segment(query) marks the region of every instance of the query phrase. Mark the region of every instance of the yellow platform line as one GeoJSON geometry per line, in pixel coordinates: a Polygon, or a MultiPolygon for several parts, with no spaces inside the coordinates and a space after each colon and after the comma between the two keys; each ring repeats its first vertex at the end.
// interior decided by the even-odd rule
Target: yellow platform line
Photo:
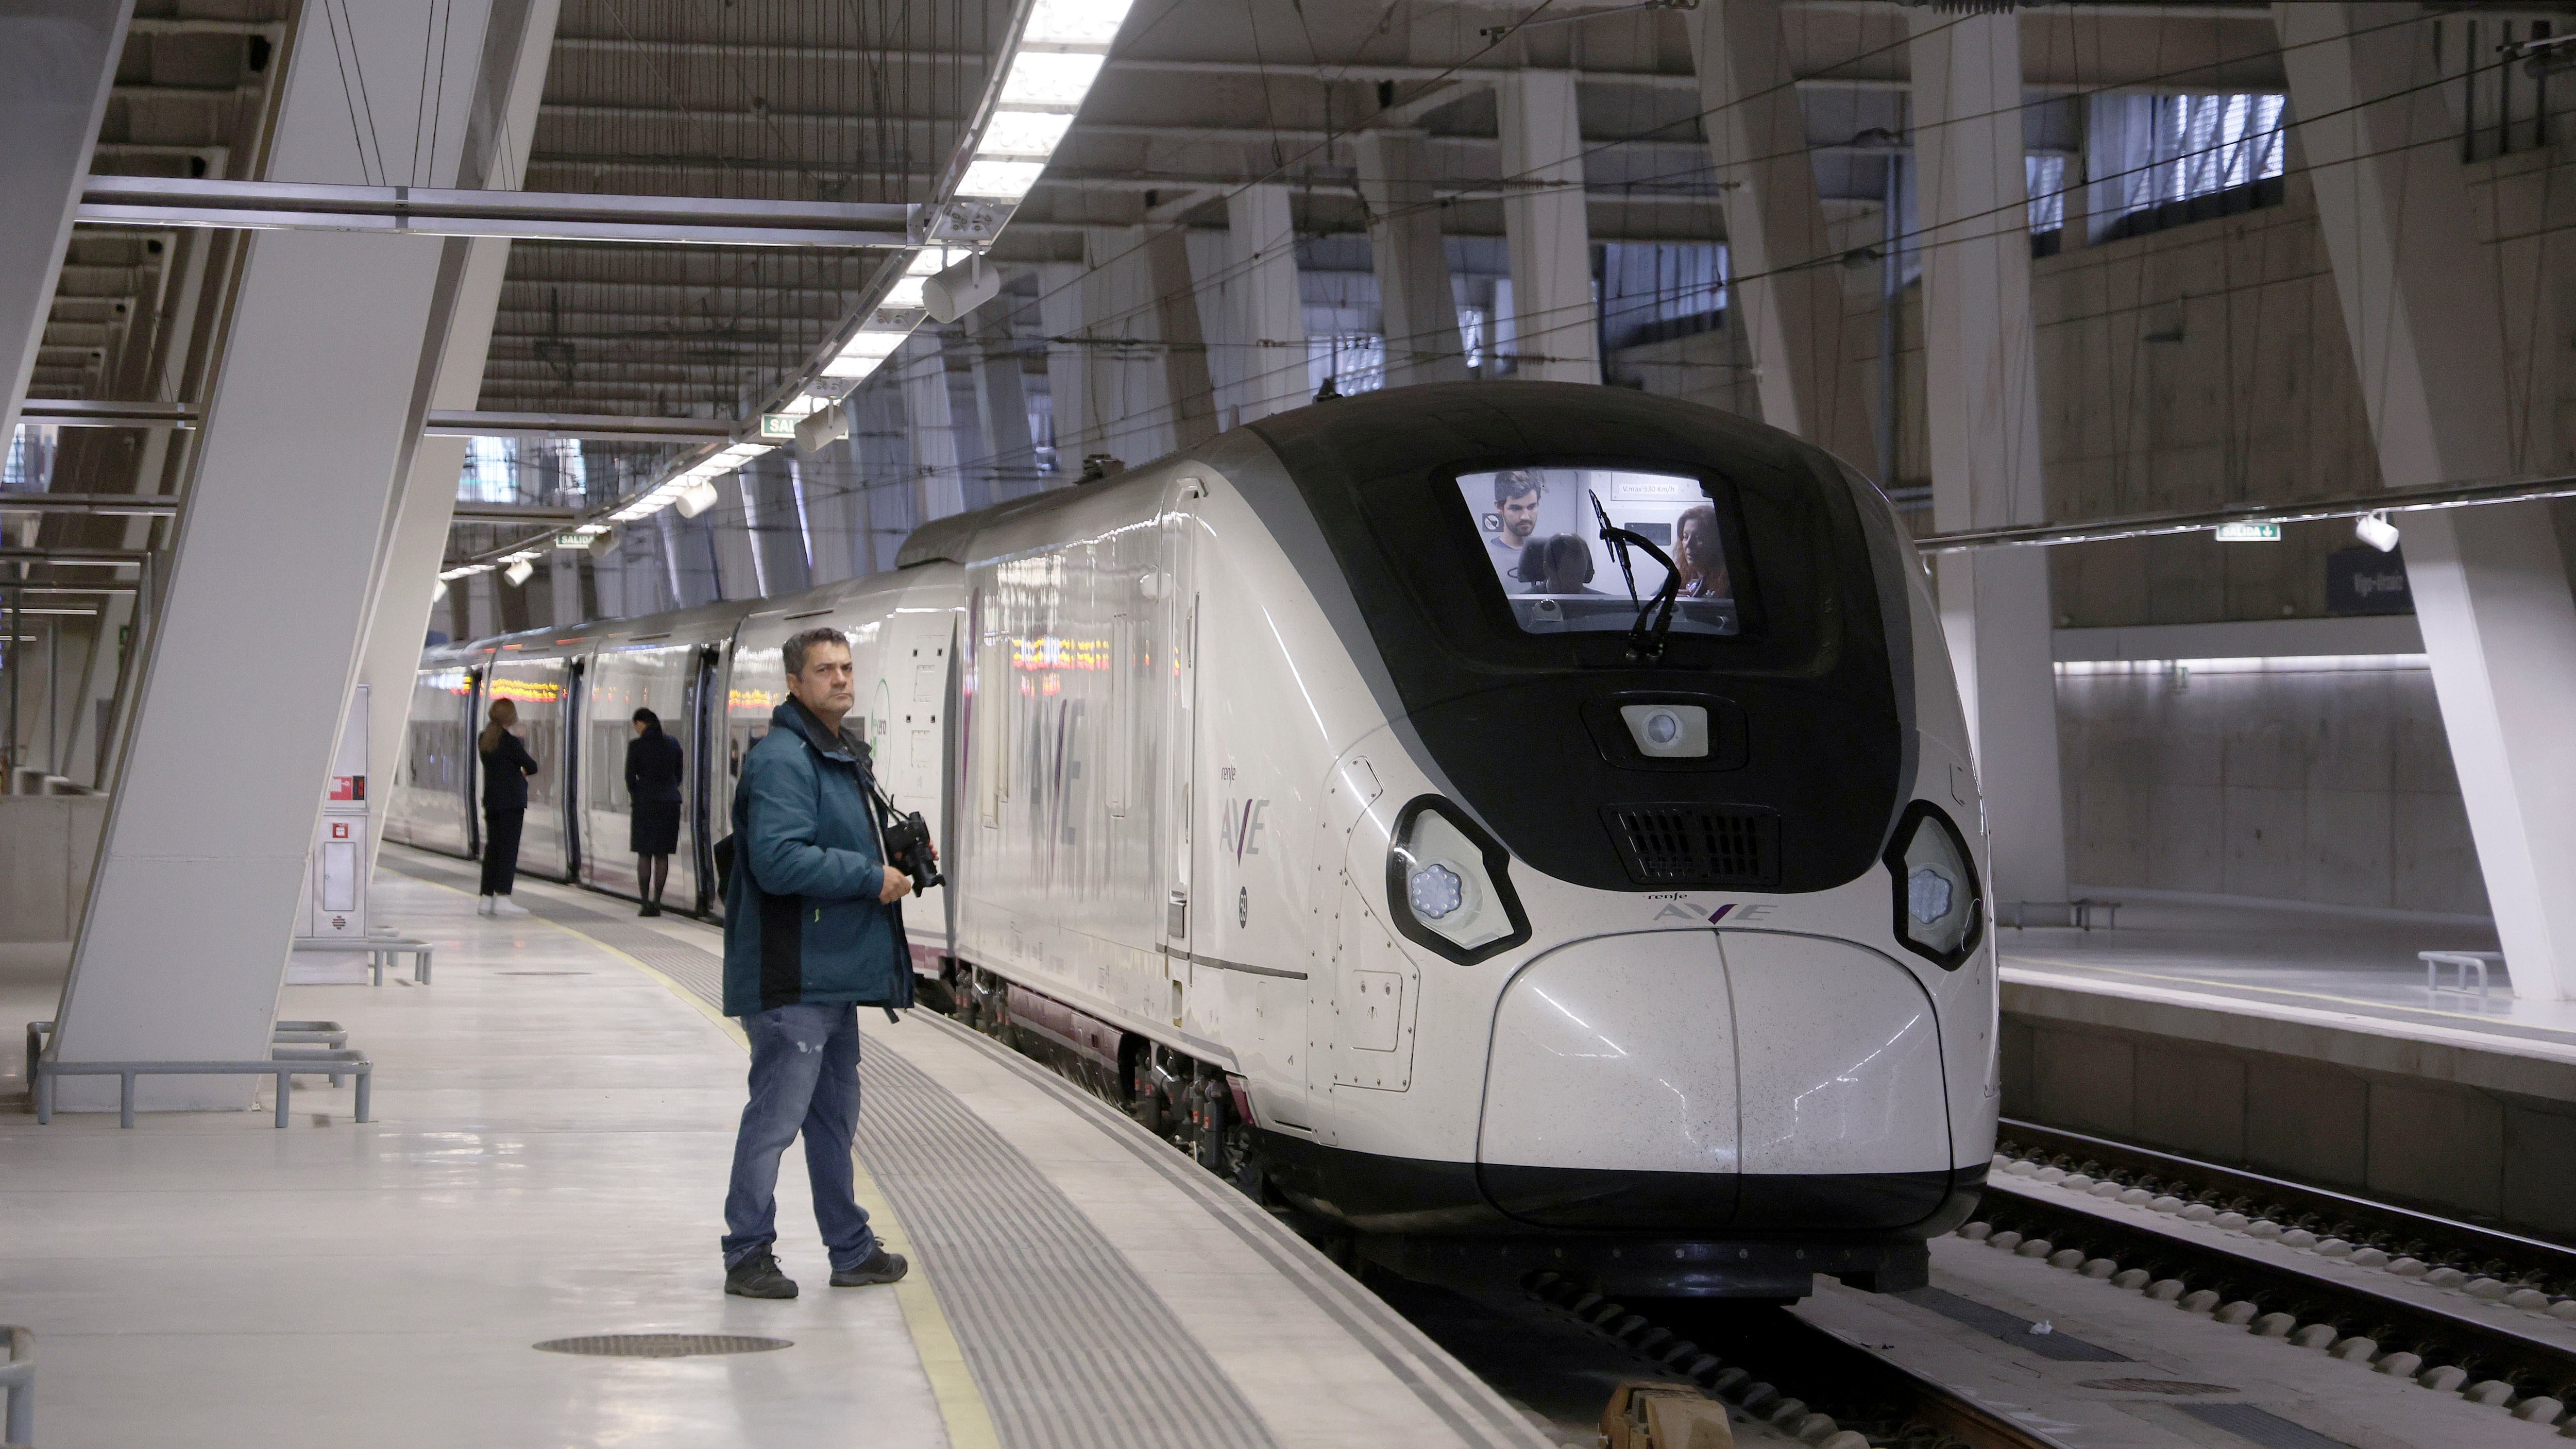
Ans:
{"type": "MultiPolygon", "coordinates": [[[[911,1262],[907,1275],[894,1286],[903,1317],[937,1404],[951,1449],[999,1449],[998,1437],[989,1412],[918,1255],[912,1251],[906,1231],[863,1161],[853,1152],[857,1192],[881,1206],[870,1209],[871,1224],[888,1251],[903,1253],[911,1262]]],[[[656,981],[708,1019],[735,1044],[748,1052],[748,1040],[740,1025],[673,978],[614,945],[547,918],[531,917],[612,955],[656,981]]],[[[421,881],[463,895],[461,889],[433,881],[421,881]]]]}

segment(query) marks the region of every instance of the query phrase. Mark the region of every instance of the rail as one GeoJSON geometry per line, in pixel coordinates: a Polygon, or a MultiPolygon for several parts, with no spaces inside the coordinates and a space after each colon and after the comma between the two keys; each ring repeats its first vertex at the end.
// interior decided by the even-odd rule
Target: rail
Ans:
{"type": "Polygon", "coordinates": [[[2483,1267],[2486,1260],[2501,1260],[2518,1273],[2546,1274],[2576,1285],[2576,1248],[2499,1228],[2108,1139],[2008,1118],[2001,1120],[2000,1153],[2047,1162],[2106,1181],[2205,1198],[2226,1195],[2228,1206],[2250,1218],[2268,1218],[2292,1227],[2315,1227],[2357,1242],[2373,1232],[2399,1239],[2419,1258],[2450,1257],[2483,1267]]]}
{"type": "Polygon", "coordinates": [[[1529,1293],[1787,1435],[1822,1449],[1866,1449],[1869,1444],[1962,1442],[1974,1449],[2068,1449],[2060,1441],[1780,1306],[1668,1300],[1651,1305],[1652,1315],[1606,1299],[1578,1280],[1543,1271],[1524,1281],[1529,1293]]]}

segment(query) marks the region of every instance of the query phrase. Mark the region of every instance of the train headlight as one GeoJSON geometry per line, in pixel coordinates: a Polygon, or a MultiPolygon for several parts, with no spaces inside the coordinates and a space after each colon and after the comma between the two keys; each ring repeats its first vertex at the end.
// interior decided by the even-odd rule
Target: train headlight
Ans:
{"type": "Polygon", "coordinates": [[[1390,914],[1403,935],[1448,959],[1471,965],[1528,940],[1531,933],[1525,914],[1510,883],[1508,853],[1452,803],[1437,795],[1424,795],[1405,805],[1396,819],[1387,867],[1390,914]]]}
{"type": "Polygon", "coordinates": [[[1896,936],[1912,950],[1950,971],[1959,968],[1975,950],[1982,937],[1982,900],[1970,850],[1950,817],[1929,802],[1915,801],[1901,817],[1885,859],[1893,885],[1896,936]]]}
{"type": "Polygon", "coordinates": [[[1407,884],[1407,900],[1414,912],[1426,921],[1440,921],[1458,912],[1465,905],[1465,883],[1461,876],[1445,862],[1434,862],[1411,870],[1407,884]]]}

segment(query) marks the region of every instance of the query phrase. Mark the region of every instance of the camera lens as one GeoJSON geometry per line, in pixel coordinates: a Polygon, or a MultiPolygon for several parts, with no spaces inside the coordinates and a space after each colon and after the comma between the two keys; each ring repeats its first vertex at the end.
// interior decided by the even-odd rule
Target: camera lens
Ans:
{"type": "Polygon", "coordinates": [[[1658,711],[1647,718],[1643,732],[1651,743],[1658,746],[1669,746],[1679,738],[1682,732],[1682,723],[1676,715],[1668,711],[1658,711]]]}

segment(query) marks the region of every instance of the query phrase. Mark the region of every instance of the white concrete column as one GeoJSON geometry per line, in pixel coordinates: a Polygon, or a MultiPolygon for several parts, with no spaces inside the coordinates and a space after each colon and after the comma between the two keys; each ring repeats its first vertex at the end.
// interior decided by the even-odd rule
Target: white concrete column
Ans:
{"type": "MultiPolygon", "coordinates": [[[[1169,405],[1172,396],[1155,293],[1148,227],[1098,228],[1086,234],[1086,271],[1081,282],[1081,334],[1086,344],[1083,453],[1108,452],[1133,466],[1173,451],[1175,431],[1169,405]]],[[[1080,452],[1067,465],[1078,473],[1080,452]]]]}
{"type": "Polygon", "coordinates": [[[1712,156],[1722,190],[1732,284],[1728,325],[1742,334],[1750,354],[1763,420],[1858,464],[1873,458],[1867,391],[1860,369],[1851,363],[1843,334],[1844,282],[1826,231],[1781,23],[1781,0],[1718,0],[1686,15],[1712,156]]]}
{"type": "Polygon", "coordinates": [[[858,501],[866,543],[861,550],[868,574],[890,568],[903,538],[919,521],[919,490],[912,486],[907,453],[902,444],[906,426],[899,389],[879,386],[855,393],[852,446],[860,477],[858,501]]]}
{"type": "MultiPolygon", "coordinates": [[[[1457,307],[1435,197],[1425,135],[1410,130],[1371,130],[1356,137],[1358,184],[1368,211],[1373,267],[1379,288],[1385,340],[1385,386],[1394,387],[1421,383],[1469,380],[1457,320],[1457,307]]],[[[1302,349],[1297,373],[1302,386],[1304,373],[1302,349]]]]}
{"type": "Polygon", "coordinates": [[[1167,447],[1128,462],[1142,462],[1174,448],[1199,446],[1218,432],[1215,389],[1206,347],[1207,330],[1199,308],[1199,290],[1189,255],[1187,231],[1175,222],[1146,229],[1146,287],[1163,355],[1162,378],[1164,390],[1158,412],[1169,421],[1167,447]]]}
{"type": "MultiPolygon", "coordinates": [[[[397,503],[388,562],[379,579],[358,675],[376,701],[408,700],[433,610],[431,581],[443,563],[467,441],[461,437],[419,439],[397,503]]],[[[496,0],[482,53],[488,81],[467,124],[456,184],[466,188],[519,189],[530,148],[559,9],[559,0],[496,0]]],[[[510,246],[506,240],[480,239],[465,243],[465,262],[432,387],[432,410],[471,410],[478,402],[510,246]]],[[[370,767],[388,781],[407,734],[409,708],[373,707],[368,717],[370,767]]],[[[370,866],[379,852],[389,811],[370,814],[370,866]]],[[[578,579],[571,594],[578,619],[578,579]]]]}
{"type": "Polygon", "coordinates": [[[1236,347],[1241,384],[1239,421],[1246,422],[1308,404],[1306,338],[1294,247],[1295,243],[1289,189],[1281,185],[1240,188],[1228,197],[1229,243],[1228,291],[1234,301],[1230,342],[1236,347]]]}
{"type": "Polygon", "coordinates": [[[944,352],[939,336],[926,331],[915,334],[895,356],[906,417],[906,435],[910,446],[917,517],[928,520],[963,512],[965,504],[958,466],[958,446],[944,352]]]}
{"type": "Polygon", "coordinates": [[[739,470],[718,480],[719,501],[695,522],[710,530],[718,590],[725,601],[767,597],[771,592],[765,562],[755,544],[759,504],[752,492],[752,480],[739,470]]]}
{"type": "Polygon", "coordinates": [[[1082,454],[1097,439],[1096,422],[1089,416],[1090,349],[1081,342],[1087,281],[1084,268],[1076,264],[1058,263],[1039,267],[1039,320],[1046,339],[1049,404],[1059,484],[1077,475],[1082,454]]]}
{"type": "Polygon", "coordinates": [[[1512,375],[1521,379],[1597,383],[1601,378],[1575,74],[1567,71],[1516,71],[1498,83],[1503,182],[1507,189],[1503,205],[1512,278],[1517,365],[1512,375]]]}
{"type": "MultiPolygon", "coordinates": [[[[2433,24],[2416,5],[2276,5],[2294,118],[2310,177],[2386,485],[2409,488],[2501,477],[2548,463],[2519,456],[2497,274],[2474,230],[2472,205],[2457,150],[2459,123],[2432,60],[2433,24]]],[[[2545,1000],[2576,993],[2576,751],[2567,744],[2576,714],[2576,608],[2545,503],[2402,515],[2407,573],[2491,909],[2516,995],[2545,1000]]]]}
{"type": "MultiPolygon", "coordinates": [[[[372,598],[391,564],[401,486],[410,468],[464,280],[467,244],[426,238],[280,231],[247,237],[168,580],[91,892],[49,1050],[59,1060],[264,1058],[319,799],[368,632],[372,598]],[[232,662],[240,621],[255,617],[273,654],[257,687],[245,688],[232,662]]],[[[265,180],[456,185],[469,128],[459,125],[389,177],[349,128],[353,66],[409,92],[427,85],[449,116],[499,108],[510,77],[481,62],[493,3],[460,0],[445,31],[425,34],[399,0],[349,0],[357,51],[300,45],[289,50],[265,180]]],[[[241,1107],[250,1097],[250,1078],[149,1078],[141,1099],[156,1107],[241,1107]]],[[[64,1104],[88,1108],[114,1100],[114,1081],[65,1081],[64,1104]]],[[[428,595],[428,574],[393,584],[428,595]]]]}
{"type": "MultiPolygon", "coordinates": [[[[1936,524],[1942,531],[2043,520],[2044,514],[2027,234],[2014,220],[2027,204],[2020,108],[2022,72],[2018,17],[1911,11],[1912,125],[1918,165],[1928,384],[1928,418],[1936,524]]],[[[2068,897],[2045,551],[2004,549],[1941,556],[1940,600],[1977,755],[1992,850],[1990,889],[1997,902],[2063,903],[2068,897]]]]}
{"type": "Polygon", "coordinates": [[[804,510],[812,553],[812,582],[819,586],[859,575],[859,534],[855,480],[850,471],[848,442],[836,443],[811,458],[790,460],[791,484],[804,510]]]}
{"type": "Polygon", "coordinates": [[[0,447],[12,437],[31,378],[81,192],[123,47],[133,0],[15,0],[0,11],[0,138],[0,196],[10,199],[0,210],[0,447]]]}
{"type": "Polygon", "coordinates": [[[550,624],[557,628],[571,627],[584,621],[586,611],[583,606],[579,560],[581,555],[574,550],[549,549],[546,567],[550,589],[550,624]]]}
{"type": "Polygon", "coordinates": [[[982,465],[989,475],[995,499],[1023,496],[1040,488],[1030,428],[1021,359],[1011,327],[1016,298],[985,307],[972,321],[974,380],[984,453],[982,465]]]}

